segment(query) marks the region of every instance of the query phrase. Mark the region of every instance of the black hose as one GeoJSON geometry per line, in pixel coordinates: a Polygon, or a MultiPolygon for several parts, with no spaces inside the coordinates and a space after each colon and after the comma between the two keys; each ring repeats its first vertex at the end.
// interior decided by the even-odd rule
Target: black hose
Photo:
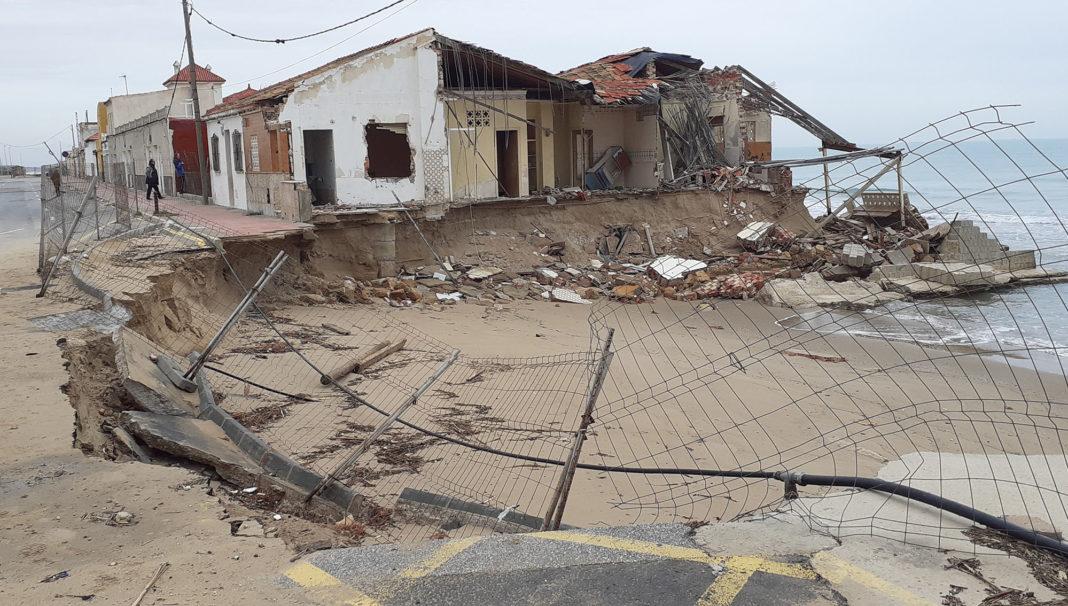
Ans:
{"type": "Polygon", "coordinates": [[[965,505],[938,495],[897,483],[879,479],[843,476],[829,476],[802,474],[792,474],[784,472],[775,476],[788,484],[792,481],[799,485],[864,488],[900,496],[927,504],[1019,539],[1029,544],[1063,555],[1068,556],[1068,547],[1065,543],[965,505]]]}

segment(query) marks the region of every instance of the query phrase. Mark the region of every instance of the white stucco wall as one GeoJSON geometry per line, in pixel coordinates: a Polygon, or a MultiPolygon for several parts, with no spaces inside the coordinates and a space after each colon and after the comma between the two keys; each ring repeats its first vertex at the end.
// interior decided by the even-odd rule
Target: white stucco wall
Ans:
{"type": "Polygon", "coordinates": [[[430,191],[450,192],[444,105],[437,100],[438,72],[438,56],[430,47],[433,32],[424,32],[307,79],[299,85],[289,97],[280,115],[280,121],[291,121],[294,180],[306,181],[304,130],[331,130],[333,134],[335,183],[338,203],[362,206],[396,205],[394,194],[403,202],[428,199],[428,183],[424,164],[428,153],[441,170],[434,167],[430,191]],[[371,121],[386,124],[406,124],[409,144],[413,152],[413,175],[408,178],[371,178],[366,175],[367,150],[365,127],[371,121]]]}
{"type": "MultiPolygon", "coordinates": [[[[240,171],[236,170],[234,155],[234,132],[242,133],[243,124],[240,115],[230,115],[210,118],[207,123],[207,135],[208,159],[211,164],[209,172],[211,180],[212,198],[213,203],[220,206],[232,207],[247,210],[248,208],[245,165],[240,171]],[[212,162],[211,143],[213,136],[219,136],[219,171],[215,170],[214,162],[212,162]]],[[[242,149],[242,160],[247,166],[247,150],[242,149]]],[[[243,135],[236,138],[243,142],[243,135]]]]}

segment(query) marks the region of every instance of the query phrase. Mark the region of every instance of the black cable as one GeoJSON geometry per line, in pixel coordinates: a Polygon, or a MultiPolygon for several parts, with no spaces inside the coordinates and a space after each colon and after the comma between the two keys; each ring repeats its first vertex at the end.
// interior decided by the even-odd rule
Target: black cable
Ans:
{"type": "Polygon", "coordinates": [[[209,364],[205,364],[204,367],[230,378],[240,381],[257,388],[276,394],[306,402],[317,402],[318,400],[313,399],[298,395],[291,394],[262,385],[242,377],[235,375],[209,364]]]}
{"type": "Polygon", "coordinates": [[[828,476],[784,473],[775,476],[788,484],[793,480],[799,485],[864,488],[900,496],[927,504],[1004,533],[1038,547],[1064,555],[1068,555],[1068,545],[1060,541],[959,503],[932,493],[880,479],[842,476],[828,476]]]}
{"type": "Polygon", "coordinates": [[[211,26],[233,37],[248,41],[266,43],[283,44],[287,42],[301,40],[317,36],[337,30],[366,19],[400,4],[407,0],[397,0],[372,12],[347,22],[313,33],[290,38],[264,39],[257,38],[241,35],[227,30],[211,21],[192,6],[190,8],[191,12],[198,16],[211,26]]]}

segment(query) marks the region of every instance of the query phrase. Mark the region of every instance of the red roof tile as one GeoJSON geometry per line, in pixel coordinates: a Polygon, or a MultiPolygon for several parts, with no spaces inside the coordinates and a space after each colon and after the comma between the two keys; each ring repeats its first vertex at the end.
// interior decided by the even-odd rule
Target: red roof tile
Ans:
{"type": "Polygon", "coordinates": [[[593,83],[596,94],[604,104],[609,104],[637,100],[649,93],[655,93],[661,81],[655,79],[635,78],[628,76],[633,68],[623,62],[639,53],[651,51],[647,47],[626,53],[607,56],[597,60],[571,69],[559,75],[570,80],[588,80],[593,83]]]}
{"type": "MultiPolygon", "coordinates": [[[[201,66],[197,65],[195,74],[198,83],[224,83],[225,79],[217,75],[201,66]]],[[[189,68],[187,65],[163,83],[164,87],[174,83],[183,82],[191,82],[189,68]]]]}
{"type": "Polygon", "coordinates": [[[98,133],[94,133],[94,134],[87,138],[86,141],[95,141],[100,139],[100,134],[98,133]]]}
{"type": "Polygon", "coordinates": [[[260,92],[249,85],[245,90],[244,90],[225,96],[222,101],[223,104],[239,101],[260,92]]]}

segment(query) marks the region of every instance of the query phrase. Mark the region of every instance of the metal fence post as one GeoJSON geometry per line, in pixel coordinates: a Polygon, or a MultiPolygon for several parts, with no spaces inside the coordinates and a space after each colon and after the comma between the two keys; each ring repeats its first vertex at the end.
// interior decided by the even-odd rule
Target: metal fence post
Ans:
{"type": "Polygon", "coordinates": [[[614,334],[614,328],[609,328],[601,353],[597,368],[587,398],[586,407],[578,428],[575,432],[571,451],[568,459],[561,473],[559,482],[543,521],[542,530],[557,530],[560,526],[563,513],[573,481],[582,445],[586,438],[586,432],[593,419],[593,410],[602,388],[604,379],[612,357],[610,350],[614,334]]]}

